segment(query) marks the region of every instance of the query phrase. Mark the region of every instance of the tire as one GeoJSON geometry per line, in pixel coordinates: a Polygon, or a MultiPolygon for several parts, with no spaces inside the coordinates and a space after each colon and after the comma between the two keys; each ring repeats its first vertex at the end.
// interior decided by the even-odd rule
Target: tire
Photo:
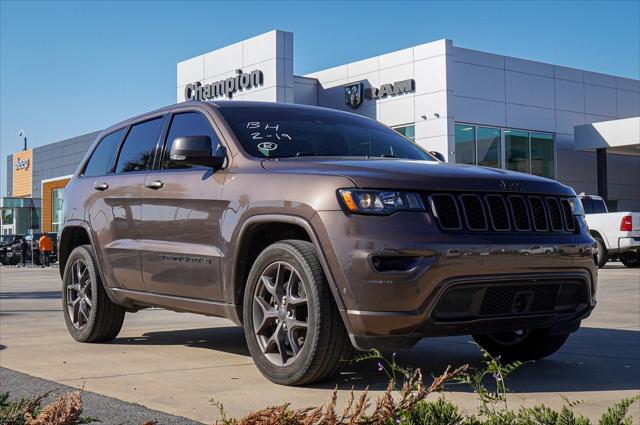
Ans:
{"type": "Polygon", "coordinates": [[[353,349],[318,259],[316,251],[311,243],[297,240],[287,240],[271,244],[260,254],[251,268],[244,293],[243,308],[243,318],[246,340],[253,359],[260,372],[271,381],[278,384],[297,386],[324,381],[336,374],[350,357],[353,349]],[[306,328],[300,325],[306,322],[306,328]],[[281,334],[281,338],[273,337],[281,334]]]}
{"type": "Polygon", "coordinates": [[[110,341],[116,337],[120,331],[124,320],[125,309],[111,302],[106,293],[98,271],[98,267],[91,245],[82,245],[72,251],[67,261],[63,276],[62,293],[62,300],[63,312],[67,328],[72,337],[78,342],[94,343],[110,341]],[[76,278],[80,274],[80,279],[76,278]]]}
{"type": "Polygon", "coordinates": [[[623,264],[624,265],[629,268],[636,268],[640,267],[640,252],[625,252],[620,256],[620,260],[623,264]]]}
{"type": "Polygon", "coordinates": [[[603,241],[600,237],[594,237],[597,245],[598,250],[598,254],[594,256],[594,262],[598,268],[602,268],[607,262],[608,258],[608,254],[607,250],[603,241]]]}
{"type": "Polygon", "coordinates": [[[568,338],[569,334],[565,334],[551,335],[549,329],[538,329],[534,330],[526,330],[519,332],[509,332],[490,334],[483,334],[473,335],[474,340],[484,349],[494,356],[500,356],[505,361],[521,361],[536,360],[549,356],[557,351],[561,348],[568,338]]]}

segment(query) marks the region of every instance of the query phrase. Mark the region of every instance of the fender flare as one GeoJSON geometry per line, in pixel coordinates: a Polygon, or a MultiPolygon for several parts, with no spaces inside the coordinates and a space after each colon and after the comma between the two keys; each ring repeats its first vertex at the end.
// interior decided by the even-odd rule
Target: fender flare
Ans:
{"type": "MultiPolygon", "coordinates": [[[[88,236],[98,268],[97,272],[98,272],[103,287],[110,301],[115,304],[120,305],[112,293],[106,282],[102,268],[101,259],[97,253],[96,246],[94,242],[94,237],[89,224],[87,221],[78,219],[73,219],[64,223],[63,227],[60,232],[60,236],[59,241],[61,241],[65,231],[66,230],[72,227],[79,227],[83,228],[88,236]]],[[[64,277],[64,269],[60,268],[59,272],[62,280],[64,277]]],[[[60,257],[60,244],[59,242],[58,250],[58,254],[60,257]]]]}
{"type": "MultiPolygon", "coordinates": [[[[251,216],[243,222],[236,238],[238,242],[242,240],[248,228],[257,223],[272,222],[285,223],[297,225],[304,229],[316,249],[321,266],[328,283],[335,302],[345,325],[348,331],[350,331],[349,322],[347,318],[345,305],[339,290],[317,235],[310,221],[302,217],[293,215],[276,213],[274,214],[259,214],[251,216]]],[[[239,251],[240,243],[236,243],[234,247],[233,254],[234,261],[232,271],[231,279],[229,283],[231,286],[230,291],[224,291],[230,294],[229,302],[235,305],[238,311],[242,304],[242,300],[236,299],[236,263],[239,251]]]]}

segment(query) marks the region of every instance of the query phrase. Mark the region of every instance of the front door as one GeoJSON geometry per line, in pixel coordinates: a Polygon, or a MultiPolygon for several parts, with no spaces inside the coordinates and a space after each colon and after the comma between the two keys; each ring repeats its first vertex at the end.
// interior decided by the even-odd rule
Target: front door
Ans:
{"type": "Polygon", "coordinates": [[[196,109],[173,114],[165,139],[165,148],[160,162],[160,169],[149,173],[142,188],[142,231],[141,264],[144,281],[149,291],[162,294],[211,300],[223,300],[220,278],[221,237],[220,220],[226,205],[220,200],[226,172],[209,168],[179,165],[169,161],[169,152],[174,139],[179,137],[199,135],[209,136],[212,141],[212,152],[216,153],[221,143],[208,118],[196,109]]]}

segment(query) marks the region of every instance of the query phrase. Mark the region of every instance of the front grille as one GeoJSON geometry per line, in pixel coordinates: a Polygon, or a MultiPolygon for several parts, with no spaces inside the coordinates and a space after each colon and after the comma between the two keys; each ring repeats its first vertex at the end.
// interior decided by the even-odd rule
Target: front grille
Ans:
{"type": "Polygon", "coordinates": [[[569,233],[575,232],[577,227],[569,199],[565,197],[533,195],[487,194],[478,194],[462,193],[458,194],[439,193],[428,196],[434,216],[441,229],[446,231],[495,232],[528,232],[552,234],[560,232],[569,233]]]}
{"type": "Polygon", "coordinates": [[[515,317],[536,314],[566,313],[575,311],[587,304],[588,293],[586,283],[578,280],[534,282],[524,282],[487,283],[463,284],[455,285],[446,291],[437,303],[434,309],[434,318],[439,321],[453,321],[481,319],[499,317],[515,317]]]}

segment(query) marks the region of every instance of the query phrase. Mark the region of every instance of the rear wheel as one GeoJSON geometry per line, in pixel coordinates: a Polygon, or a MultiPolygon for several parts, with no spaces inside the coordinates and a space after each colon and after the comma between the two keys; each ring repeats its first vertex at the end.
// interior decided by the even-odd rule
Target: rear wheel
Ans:
{"type": "Polygon", "coordinates": [[[534,330],[524,330],[486,334],[473,335],[474,340],[484,349],[494,356],[500,356],[507,361],[519,360],[520,361],[535,360],[546,357],[554,353],[561,348],[568,338],[569,334],[564,334],[552,335],[549,329],[538,329],[534,330]]]}
{"type": "Polygon", "coordinates": [[[632,268],[636,268],[640,267],[640,252],[624,252],[620,257],[621,262],[627,267],[632,268]]]}
{"type": "Polygon", "coordinates": [[[313,245],[305,241],[287,240],[270,245],[258,256],[251,269],[245,290],[243,308],[243,317],[247,344],[256,365],[263,375],[273,382],[286,385],[303,385],[330,379],[349,358],[353,349],[333,299],[313,245]]]}
{"type": "Polygon", "coordinates": [[[65,321],[69,332],[75,340],[88,343],[109,341],[115,338],[121,329],[125,314],[124,308],[111,302],[107,295],[99,275],[98,268],[91,246],[83,245],[74,249],[67,260],[63,277],[62,299],[65,321]]]}
{"type": "Polygon", "coordinates": [[[602,268],[606,264],[608,259],[608,255],[607,250],[602,239],[598,237],[594,237],[596,242],[598,251],[594,258],[595,263],[598,268],[602,268]]]}

